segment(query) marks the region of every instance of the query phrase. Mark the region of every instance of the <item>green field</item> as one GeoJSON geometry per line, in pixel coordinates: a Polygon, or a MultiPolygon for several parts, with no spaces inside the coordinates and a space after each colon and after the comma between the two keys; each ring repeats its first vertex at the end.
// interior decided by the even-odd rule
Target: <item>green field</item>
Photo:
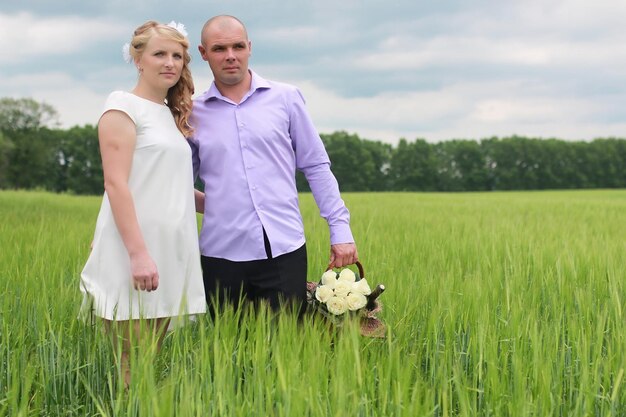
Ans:
{"type": "MultiPolygon", "coordinates": [[[[145,348],[128,393],[121,388],[109,344],[99,324],[88,325],[76,319],[80,307],[79,274],[87,256],[101,198],[29,192],[0,192],[0,416],[565,416],[626,416],[624,369],[626,365],[626,329],[624,317],[626,254],[626,190],[457,194],[419,194],[415,193],[343,194],[352,214],[352,225],[368,282],[385,284],[383,319],[389,328],[386,339],[362,339],[353,325],[331,333],[320,320],[298,324],[290,313],[271,320],[264,311],[239,317],[230,311],[213,322],[204,317],[192,325],[168,334],[161,354],[145,348]]],[[[318,279],[328,262],[328,231],[309,194],[300,196],[308,242],[310,279],[318,279]]]]}

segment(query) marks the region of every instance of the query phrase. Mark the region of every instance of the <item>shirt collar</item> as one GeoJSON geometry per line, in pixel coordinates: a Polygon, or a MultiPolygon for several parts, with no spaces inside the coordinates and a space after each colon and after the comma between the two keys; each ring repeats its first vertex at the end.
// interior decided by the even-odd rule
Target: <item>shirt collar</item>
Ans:
{"type": "MultiPolygon", "coordinates": [[[[244,97],[242,101],[243,102],[257,90],[271,88],[271,86],[269,82],[254,72],[253,70],[249,69],[249,71],[252,77],[251,82],[251,86],[249,91],[244,97]]],[[[214,80],[211,84],[210,88],[197,98],[201,101],[208,101],[214,99],[226,100],[228,99],[221,94],[216,86],[215,82],[214,80]]]]}

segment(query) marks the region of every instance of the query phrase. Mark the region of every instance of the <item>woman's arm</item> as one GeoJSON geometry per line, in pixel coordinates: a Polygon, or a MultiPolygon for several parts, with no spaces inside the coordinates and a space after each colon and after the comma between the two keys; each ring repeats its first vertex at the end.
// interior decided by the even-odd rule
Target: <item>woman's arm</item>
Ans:
{"type": "Polygon", "coordinates": [[[204,193],[196,189],[194,189],[195,208],[197,213],[205,214],[204,213],[205,197],[204,193]]]}
{"type": "Polygon", "coordinates": [[[157,289],[159,278],[156,265],[149,254],[142,235],[137,218],[133,199],[128,186],[128,182],[136,140],[136,132],[134,123],[126,114],[120,111],[113,110],[105,113],[101,118],[98,125],[98,131],[104,176],[104,184],[109,200],[116,225],[129,255],[134,288],[149,291],[157,289]]]}

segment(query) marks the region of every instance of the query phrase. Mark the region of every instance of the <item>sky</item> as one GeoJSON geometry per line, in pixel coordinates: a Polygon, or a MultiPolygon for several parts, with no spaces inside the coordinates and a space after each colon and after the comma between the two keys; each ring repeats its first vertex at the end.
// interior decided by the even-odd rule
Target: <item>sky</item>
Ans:
{"type": "Polygon", "coordinates": [[[1,1],[0,10],[0,52],[0,97],[29,98],[50,104],[58,111],[62,128],[97,123],[105,99],[112,90],[132,90],[138,77],[134,65],[125,63],[120,50],[135,28],[147,20],[183,22],[189,33],[196,96],[209,88],[213,76],[197,50],[202,26],[209,17],[223,13],[236,16],[246,24],[252,45],[251,68],[264,78],[294,84],[301,89],[312,117],[320,133],[330,133],[341,130],[365,139],[397,144],[401,138],[411,141],[420,138],[431,142],[516,135],[573,140],[591,140],[598,137],[626,137],[626,1],[622,0],[450,0],[311,0],[220,0],[182,0],[166,2],[143,0],[64,0],[57,2],[46,0],[1,1]]]}

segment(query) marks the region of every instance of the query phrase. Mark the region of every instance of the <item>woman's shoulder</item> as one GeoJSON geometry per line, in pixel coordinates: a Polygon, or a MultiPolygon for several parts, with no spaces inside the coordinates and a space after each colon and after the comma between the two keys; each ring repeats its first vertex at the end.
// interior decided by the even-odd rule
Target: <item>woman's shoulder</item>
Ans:
{"type": "Polygon", "coordinates": [[[107,105],[123,103],[132,103],[132,94],[125,91],[117,90],[111,92],[108,96],[105,102],[107,105]]]}
{"type": "Polygon", "coordinates": [[[144,109],[150,111],[156,109],[165,109],[170,110],[164,103],[160,104],[150,100],[137,95],[131,92],[118,90],[110,93],[106,101],[125,103],[131,105],[137,109],[144,109]]]}
{"type": "Polygon", "coordinates": [[[125,91],[119,90],[115,90],[110,93],[107,98],[107,101],[124,101],[128,102],[133,100],[132,99],[134,95],[131,93],[125,91]]]}
{"type": "Polygon", "coordinates": [[[132,121],[136,123],[137,111],[137,106],[134,100],[132,94],[124,91],[112,91],[108,96],[103,107],[102,114],[112,110],[120,111],[127,114],[131,119],[132,121]]]}

